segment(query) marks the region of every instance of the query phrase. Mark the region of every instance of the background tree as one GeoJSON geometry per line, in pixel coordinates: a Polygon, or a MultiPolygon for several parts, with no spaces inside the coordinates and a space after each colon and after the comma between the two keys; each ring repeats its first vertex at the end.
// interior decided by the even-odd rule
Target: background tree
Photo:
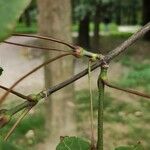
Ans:
{"type": "Polygon", "coordinates": [[[79,33],[77,43],[81,46],[85,47],[86,48],[90,48],[90,37],[89,33],[90,29],[90,24],[91,8],[92,10],[91,4],[91,0],[89,1],[85,0],[81,1],[82,0],[75,0],[77,1],[72,1],[74,8],[73,7],[74,11],[73,12],[79,26],[78,31],[78,35],[79,33]]]}
{"type": "MultiPolygon", "coordinates": [[[[47,36],[51,36],[56,38],[70,42],[71,42],[71,7],[70,0],[59,0],[55,1],[51,0],[45,0],[43,3],[43,0],[38,0],[38,7],[39,15],[38,20],[39,34],[47,36]]],[[[57,137],[57,142],[59,141],[59,137],[65,135],[70,135],[70,131],[73,131],[74,127],[73,113],[73,109],[70,104],[71,103],[72,103],[74,88],[73,90],[73,85],[70,85],[65,88],[57,93],[57,94],[51,96],[49,102],[48,100],[45,106],[46,108],[45,116],[46,118],[46,123],[47,129],[51,135],[51,141],[55,146],[56,144],[56,139],[57,137]]],[[[66,79],[70,76],[73,75],[73,64],[72,57],[67,57],[67,58],[57,61],[51,65],[45,67],[45,86],[48,87],[56,84],[66,79]]],[[[61,45],[48,42],[43,42],[41,43],[45,46],[56,48],[65,49],[67,48],[61,45]]],[[[61,53],[57,53],[51,52],[45,54],[45,60],[52,58],[60,54],[61,53]]],[[[51,147],[51,149],[55,149],[52,146],[51,147]]]]}
{"type": "MultiPolygon", "coordinates": [[[[142,23],[143,25],[150,21],[150,1],[148,0],[143,0],[143,22],[142,23]]],[[[150,30],[145,36],[146,41],[147,40],[150,40],[150,30]]]]}

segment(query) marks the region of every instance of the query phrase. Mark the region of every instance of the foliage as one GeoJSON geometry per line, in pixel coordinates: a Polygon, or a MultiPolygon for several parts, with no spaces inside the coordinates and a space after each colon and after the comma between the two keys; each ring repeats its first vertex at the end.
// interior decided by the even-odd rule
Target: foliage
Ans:
{"type": "Polygon", "coordinates": [[[0,21],[0,41],[2,41],[8,37],[14,28],[16,24],[16,23],[20,16],[23,12],[26,7],[27,7],[30,2],[30,0],[10,0],[12,1],[8,0],[0,0],[0,16],[1,14],[0,21]]]}

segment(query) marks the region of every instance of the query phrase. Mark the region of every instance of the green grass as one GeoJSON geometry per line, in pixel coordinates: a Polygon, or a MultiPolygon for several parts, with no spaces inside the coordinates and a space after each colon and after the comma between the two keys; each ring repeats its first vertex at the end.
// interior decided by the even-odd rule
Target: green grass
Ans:
{"type": "Polygon", "coordinates": [[[145,61],[138,61],[141,63],[137,63],[137,61],[133,60],[132,57],[127,55],[127,56],[122,59],[121,62],[122,64],[130,69],[127,75],[122,78],[119,83],[119,85],[126,87],[134,88],[135,87],[143,87],[143,88],[146,92],[150,91],[150,64],[148,60],[147,62],[145,58],[145,61]]]}
{"type": "MultiPolygon", "coordinates": [[[[149,141],[150,135],[150,131],[149,133],[150,128],[148,124],[149,121],[150,123],[149,112],[150,102],[143,99],[140,99],[134,106],[132,101],[131,103],[124,101],[119,101],[112,98],[111,95],[106,94],[104,104],[104,129],[105,127],[104,135],[106,142],[107,140],[107,145],[105,145],[106,150],[107,149],[112,149],[117,146],[121,145],[130,144],[128,145],[136,144],[140,140],[145,148],[146,149],[150,149],[149,141]],[[106,136],[109,135],[108,137],[106,136]]],[[[82,136],[87,136],[85,137],[89,138],[86,133],[89,133],[90,124],[88,124],[90,106],[89,105],[89,92],[87,91],[81,91],[76,93],[76,112],[77,110],[76,116],[78,124],[78,129],[81,133],[82,136]]],[[[94,93],[94,113],[95,121],[96,123],[97,115],[97,100],[98,94],[95,90],[94,93]]],[[[95,123],[95,131],[97,125],[95,123]]]]}

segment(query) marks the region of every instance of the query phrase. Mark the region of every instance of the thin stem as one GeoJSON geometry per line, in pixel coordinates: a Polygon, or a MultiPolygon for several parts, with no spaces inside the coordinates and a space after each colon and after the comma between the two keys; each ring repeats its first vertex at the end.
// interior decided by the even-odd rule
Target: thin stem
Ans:
{"type": "Polygon", "coordinates": [[[14,45],[24,47],[34,48],[35,49],[39,49],[51,51],[65,52],[69,52],[66,50],[57,49],[51,48],[47,48],[36,46],[24,44],[17,43],[13,42],[3,41],[3,43],[14,45]]]}
{"type": "Polygon", "coordinates": [[[97,149],[99,150],[103,150],[103,106],[104,92],[104,85],[100,79],[98,85],[99,91],[98,89],[99,93],[98,106],[98,134],[97,149]]]}
{"type": "Polygon", "coordinates": [[[91,80],[91,62],[89,59],[88,66],[88,79],[89,85],[90,99],[90,116],[91,130],[91,149],[95,149],[94,138],[94,123],[93,119],[94,121],[93,116],[93,97],[92,93],[91,80]]]}
{"type": "Polygon", "coordinates": [[[70,55],[73,55],[73,53],[66,53],[55,57],[51,59],[46,61],[33,69],[29,72],[16,81],[7,91],[3,96],[2,94],[2,97],[0,99],[0,104],[2,104],[2,103],[8,95],[11,90],[23,80],[30,75],[39,69],[48,64],[62,57],[70,55]]]}
{"type": "Polygon", "coordinates": [[[104,82],[103,80],[104,84],[111,88],[112,88],[123,91],[129,93],[139,96],[150,99],[150,95],[144,94],[134,90],[128,89],[124,89],[120,87],[118,87],[109,83],[108,81],[104,80],[104,82]]]}
{"type": "Polygon", "coordinates": [[[65,42],[51,37],[47,37],[38,35],[34,35],[22,34],[18,34],[16,33],[11,35],[15,36],[19,36],[30,37],[37,38],[45,40],[47,40],[59,43],[67,46],[73,49],[76,49],[76,46],[73,45],[65,42]]]}
{"type": "Polygon", "coordinates": [[[8,141],[7,140],[11,135],[16,128],[24,117],[26,116],[31,109],[33,107],[28,107],[30,108],[25,109],[21,115],[20,116],[12,127],[6,135],[4,139],[4,141],[8,141]]]}
{"type": "Polygon", "coordinates": [[[98,106],[98,137],[97,146],[97,150],[103,150],[103,110],[104,94],[105,91],[104,90],[105,86],[103,80],[104,79],[106,78],[107,74],[107,67],[102,65],[101,67],[101,71],[99,76],[98,79],[98,89],[99,93],[98,106]]]}
{"type": "Polygon", "coordinates": [[[8,88],[4,86],[0,85],[0,88],[4,90],[8,91],[13,94],[23,99],[27,99],[28,101],[32,101],[32,99],[31,98],[20,93],[13,90],[11,90],[8,88]]]}

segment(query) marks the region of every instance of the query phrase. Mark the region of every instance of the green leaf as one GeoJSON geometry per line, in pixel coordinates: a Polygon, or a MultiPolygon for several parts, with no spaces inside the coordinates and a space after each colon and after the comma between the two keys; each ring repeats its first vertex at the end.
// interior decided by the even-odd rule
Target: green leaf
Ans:
{"type": "Polygon", "coordinates": [[[0,66],[0,77],[2,74],[3,70],[0,66]]]}
{"type": "Polygon", "coordinates": [[[60,142],[56,148],[56,150],[90,150],[90,143],[80,138],[76,137],[64,137],[60,142]]]}
{"type": "Polygon", "coordinates": [[[0,42],[7,38],[11,33],[13,30],[15,26],[17,21],[23,12],[26,7],[27,7],[31,0],[0,0],[0,42]]]}

